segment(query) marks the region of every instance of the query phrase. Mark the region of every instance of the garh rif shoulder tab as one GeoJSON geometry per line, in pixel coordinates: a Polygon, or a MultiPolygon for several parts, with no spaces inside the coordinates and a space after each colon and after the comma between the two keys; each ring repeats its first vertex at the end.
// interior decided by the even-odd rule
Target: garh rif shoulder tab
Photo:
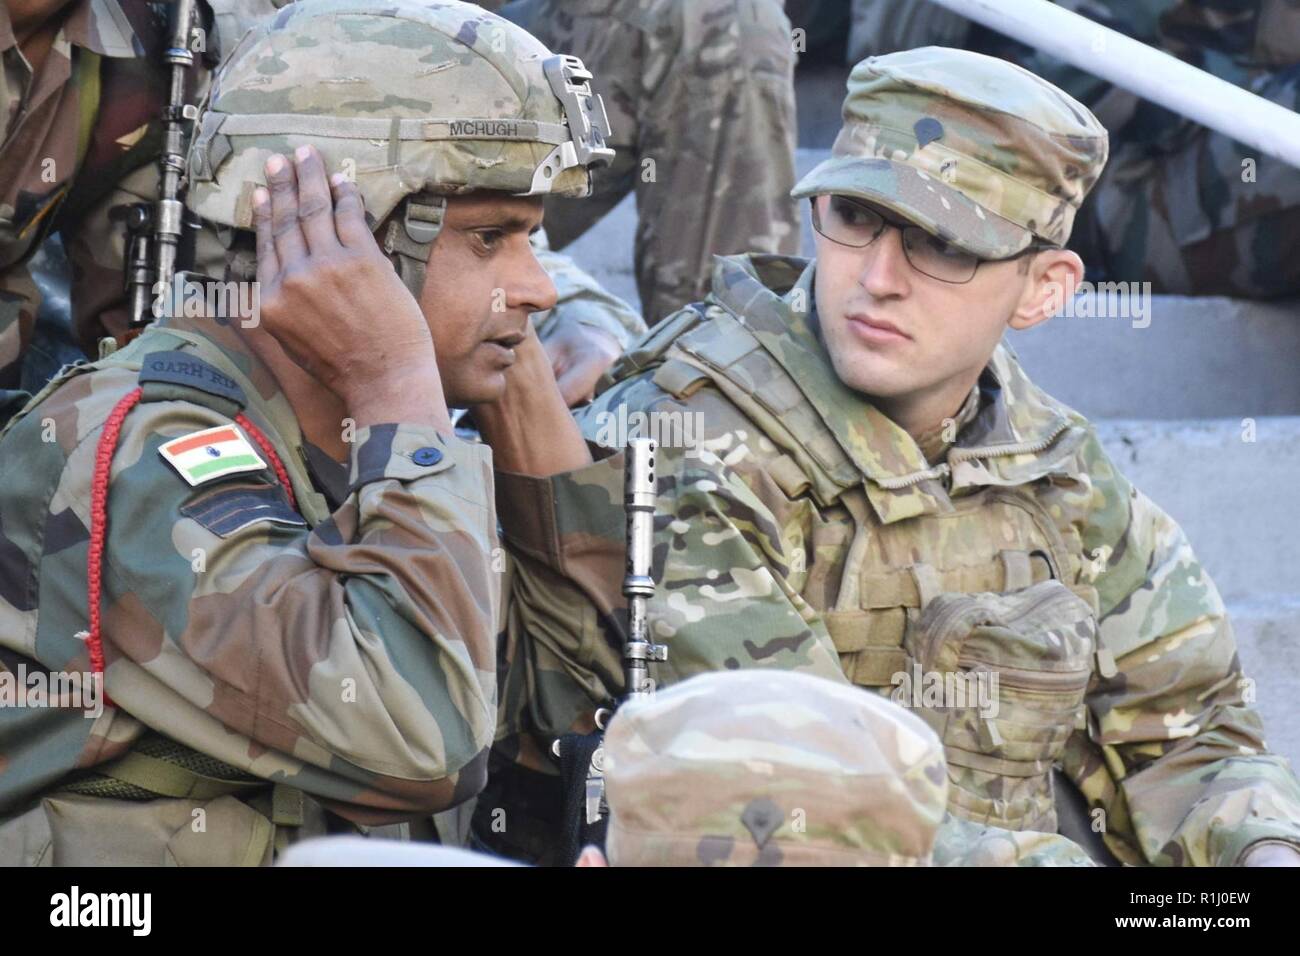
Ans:
{"type": "Polygon", "coordinates": [[[237,411],[245,407],[246,399],[241,387],[234,379],[190,351],[177,350],[153,352],[144,356],[139,373],[139,383],[144,389],[143,400],[164,400],[178,397],[173,387],[193,390],[221,399],[235,406],[237,411]]]}

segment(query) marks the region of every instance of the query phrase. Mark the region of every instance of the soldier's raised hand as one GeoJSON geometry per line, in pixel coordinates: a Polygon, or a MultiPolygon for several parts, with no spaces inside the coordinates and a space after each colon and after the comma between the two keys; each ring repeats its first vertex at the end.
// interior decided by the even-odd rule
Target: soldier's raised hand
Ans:
{"type": "Polygon", "coordinates": [[[258,188],[253,198],[262,335],[249,336],[250,345],[260,353],[271,348],[267,335],[301,367],[342,400],[359,425],[400,421],[429,423],[451,432],[429,328],[420,308],[378,246],[366,223],[362,201],[355,185],[339,174],[329,180],[319,154],[313,147],[299,147],[292,161],[278,154],[267,160],[266,171],[269,190],[258,188]]]}

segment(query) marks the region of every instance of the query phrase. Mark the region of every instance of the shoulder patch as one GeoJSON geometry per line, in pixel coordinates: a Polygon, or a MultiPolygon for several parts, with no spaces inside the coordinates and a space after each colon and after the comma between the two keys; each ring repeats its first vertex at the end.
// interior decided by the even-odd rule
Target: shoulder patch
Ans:
{"type": "Polygon", "coordinates": [[[291,508],[279,486],[235,483],[220,486],[181,507],[181,513],[191,518],[213,533],[224,539],[251,525],[264,522],[295,527],[306,527],[307,521],[291,508]]]}
{"type": "Polygon", "coordinates": [[[235,425],[224,425],[192,433],[169,441],[159,447],[159,453],[192,487],[236,473],[265,470],[267,466],[254,448],[235,425]]]}
{"type": "Polygon", "coordinates": [[[142,385],[153,382],[184,386],[226,399],[242,408],[247,404],[241,388],[235,380],[191,352],[177,351],[154,352],[144,356],[137,381],[142,385]]]}

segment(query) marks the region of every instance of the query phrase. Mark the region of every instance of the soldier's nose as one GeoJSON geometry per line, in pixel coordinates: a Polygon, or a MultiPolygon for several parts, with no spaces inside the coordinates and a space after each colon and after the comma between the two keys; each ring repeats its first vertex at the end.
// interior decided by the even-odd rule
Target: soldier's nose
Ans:
{"type": "Polygon", "coordinates": [[[858,281],[862,288],[875,298],[886,298],[906,295],[910,288],[909,264],[903,248],[901,231],[889,225],[876,241],[862,249],[863,257],[858,281]]]}

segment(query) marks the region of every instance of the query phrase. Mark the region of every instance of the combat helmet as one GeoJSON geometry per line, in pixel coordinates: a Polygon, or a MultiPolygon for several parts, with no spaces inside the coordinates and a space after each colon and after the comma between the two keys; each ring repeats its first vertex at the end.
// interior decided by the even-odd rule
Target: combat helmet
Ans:
{"type": "Polygon", "coordinates": [[[214,80],[188,156],[188,206],[201,217],[220,226],[252,229],[252,190],[265,183],[263,165],[272,153],[288,153],[304,143],[317,146],[330,173],[342,171],[358,184],[372,229],[396,211],[382,240],[387,252],[396,253],[402,280],[418,297],[429,250],[441,225],[447,195],[492,189],[515,195],[588,196],[592,168],[613,160],[603,100],[589,88],[591,76],[577,57],[554,54],[525,30],[472,4],[445,0],[425,3],[403,0],[374,4],[359,0],[298,0],[244,35],[214,80]]]}

